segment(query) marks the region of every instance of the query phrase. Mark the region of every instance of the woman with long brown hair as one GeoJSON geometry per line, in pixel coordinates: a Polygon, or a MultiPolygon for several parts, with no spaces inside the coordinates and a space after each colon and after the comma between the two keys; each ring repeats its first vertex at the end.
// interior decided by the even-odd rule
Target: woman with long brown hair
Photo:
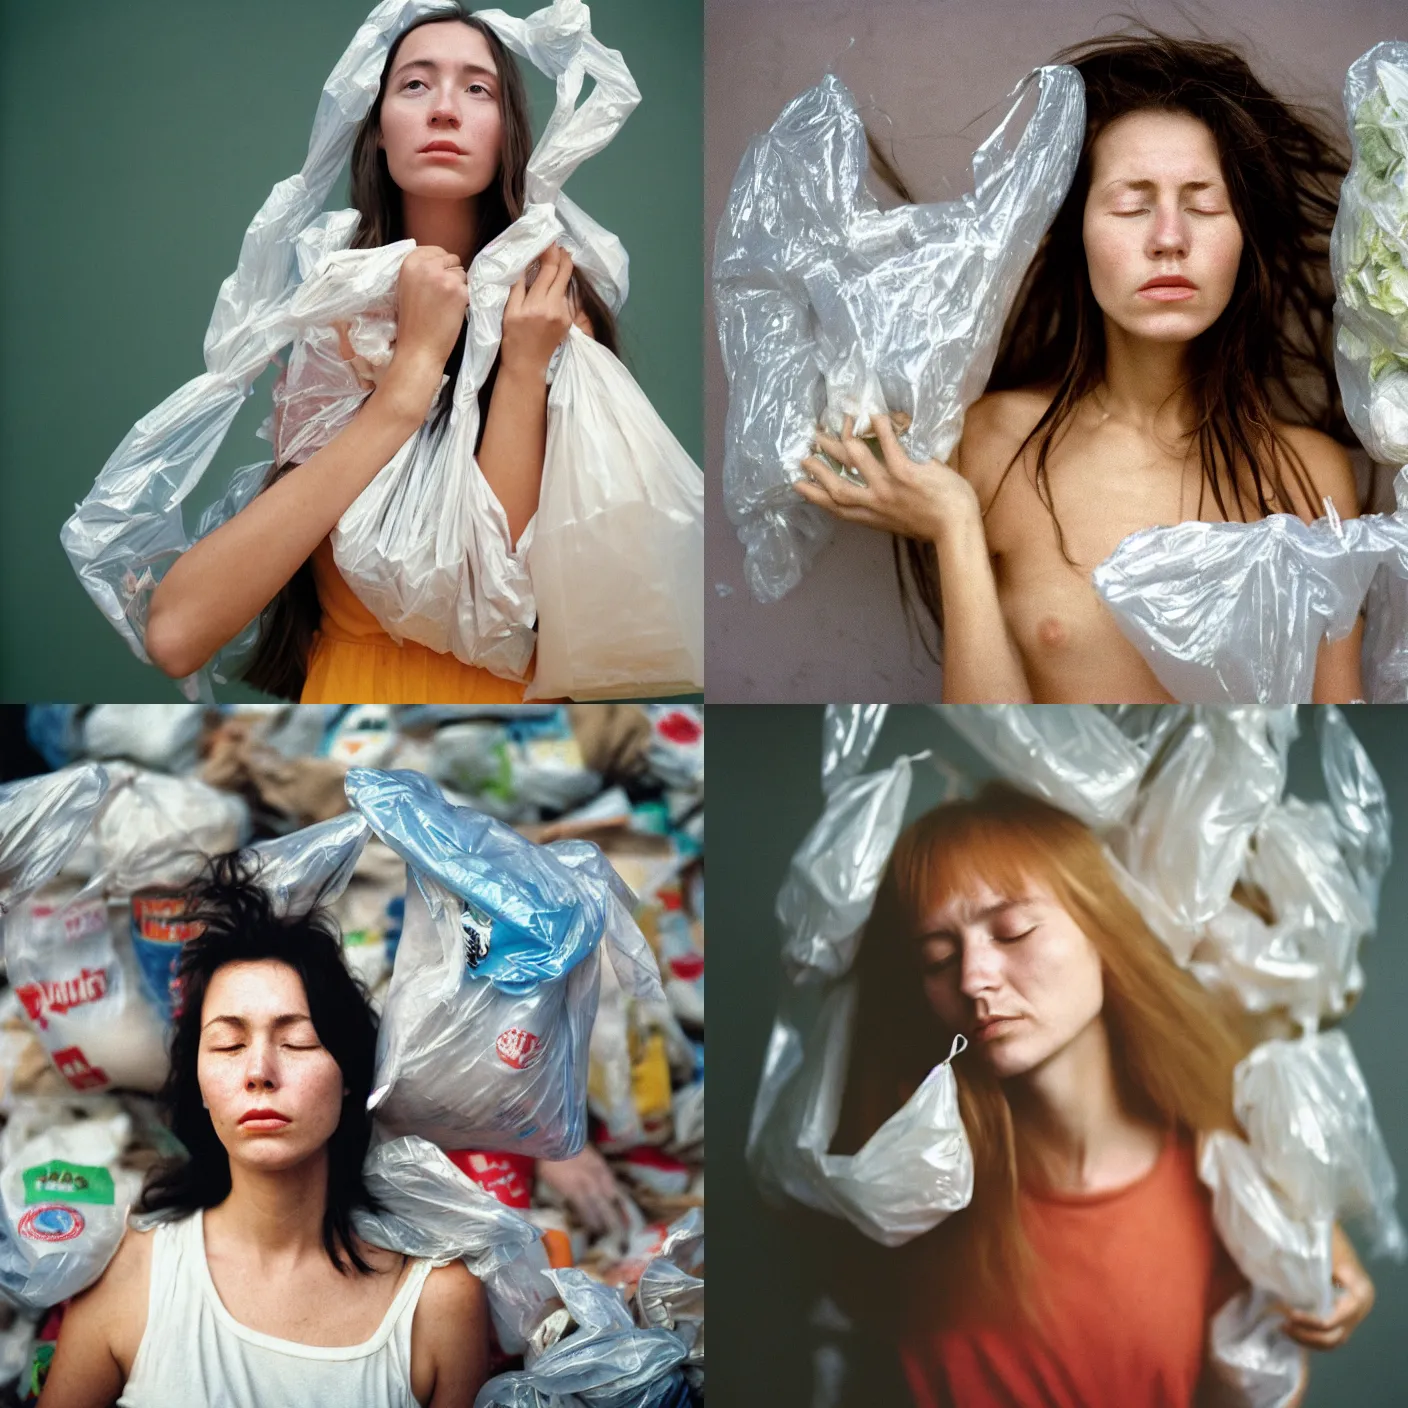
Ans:
{"type": "MultiPolygon", "coordinates": [[[[396,345],[389,365],[365,382],[367,397],[349,423],[302,462],[275,464],[265,488],[248,505],[177,558],[152,594],[144,644],[152,660],[175,679],[197,671],[257,617],[260,639],[244,678],[270,693],[316,702],[518,701],[525,686],[419,644],[395,641],[350,589],[334,562],[330,534],[345,511],[429,417],[449,414],[442,378],[453,384],[465,350],[468,268],[475,255],[522,213],[531,134],[524,84],[516,62],[492,28],[453,2],[409,24],[389,50],[374,103],[358,130],[352,158],[351,198],[360,218],[351,246],[366,249],[407,238],[417,241],[398,275],[396,345]]],[[[573,323],[614,351],[612,314],[559,246],[551,246],[532,280],[521,277],[508,296],[496,366],[480,392],[481,426],[476,459],[517,543],[537,508],[546,440],[547,365],[573,323]]],[[[276,424],[276,443],[289,427],[276,424]]]]}
{"type": "MultiPolygon", "coordinates": [[[[960,1032],[973,1048],[952,1064],[974,1167],[972,1203],[899,1252],[876,1252],[887,1295],[855,1295],[855,1311],[901,1321],[897,1348],[916,1404],[978,1408],[1024,1405],[1187,1405],[1204,1400],[1209,1320],[1243,1282],[1218,1237],[1194,1164],[1198,1135],[1237,1127],[1232,1101],[1234,1067],[1250,1044],[1237,1019],[1178,966],[1119,887],[1090,828],[1056,807],[995,784],[973,799],[942,805],[910,824],[894,847],[857,959],[858,1007],[837,1147],[858,1147],[910,1096],[960,1032]]],[[[1341,1294],[1325,1320],[1288,1310],[1285,1328],[1302,1345],[1339,1346],[1372,1305],[1373,1288],[1347,1240],[1336,1229],[1333,1272],[1341,1294]]]]}
{"type": "MultiPolygon", "coordinates": [[[[1342,519],[1359,512],[1333,365],[1328,243],[1347,160],[1319,116],[1277,98],[1226,45],[1150,34],[1094,40],[1056,56],[1081,72],[1086,94],[1086,130],[1074,182],[1030,269],[1008,322],[986,394],[970,408],[952,463],[913,464],[883,418],[875,427],[879,453],[851,434],[818,436],[817,447],[856,475],[849,480],[815,456],[795,491],[839,517],[894,533],[902,594],[941,627],[945,701],[1160,701],[1171,697],[1095,593],[1090,573],[1136,531],[1189,521],[1253,523],[1275,513],[1312,521],[1330,504],[1342,519]]],[[[1359,627],[1318,647],[1314,700],[1354,700],[1362,695],[1359,627]]]]}

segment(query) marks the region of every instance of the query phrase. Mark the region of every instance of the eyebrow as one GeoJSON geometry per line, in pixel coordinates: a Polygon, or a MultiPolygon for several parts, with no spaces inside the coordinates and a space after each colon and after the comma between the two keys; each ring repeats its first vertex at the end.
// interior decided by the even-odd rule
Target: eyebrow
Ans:
{"type": "MultiPolygon", "coordinates": [[[[311,1015],[304,1013],[287,1013],[276,1017],[272,1024],[276,1029],[290,1026],[302,1022],[312,1023],[311,1015]]],[[[244,1017],[223,1014],[212,1018],[203,1025],[202,1031],[218,1023],[225,1023],[247,1030],[251,1024],[244,1017]]]]}
{"type": "MultiPolygon", "coordinates": [[[[1158,189],[1158,183],[1149,179],[1132,180],[1126,179],[1116,179],[1106,184],[1105,190],[1117,188],[1145,191],[1154,191],[1158,189]]],[[[1178,188],[1180,192],[1197,191],[1212,189],[1223,183],[1215,181],[1201,180],[1184,182],[1178,188]]]]}
{"type": "MultiPolygon", "coordinates": [[[[395,72],[397,78],[408,69],[425,69],[437,74],[442,66],[435,61],[427,59],[409,60],[398,66],[395,72]]],[[[463,75],[476,74],[495,79],[499,76],[494,69],[471,63],[465,63],[458,66],[459,73],[463,75]]]]}
{"type": "MultiPolygon", "coordinates": [[[[999,901],[976,912],[970,922],[979,922],[993,917],[1006,910],[1033,903],[1032,897],[1025,897],[999,901]]],[[[955,930],[939,928],[918,935],[917,941],[921,943],[933,938],[958,938],[955,930]]]]}

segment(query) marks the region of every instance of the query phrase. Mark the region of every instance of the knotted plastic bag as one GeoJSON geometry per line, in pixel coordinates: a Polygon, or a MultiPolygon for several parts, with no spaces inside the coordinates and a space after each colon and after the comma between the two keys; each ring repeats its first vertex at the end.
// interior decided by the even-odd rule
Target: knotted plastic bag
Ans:
{"type": "MultiPolygon", "coordinates": [[[[524,20],[493,10],[479,12],[507,46],[556,80],[558,102],[529,163],[524,214],[477,255],[470,270],[469,335],[448,418],[440,430],[414,435],[344,515],[333,535],[334,556],[353,589],[395,639],[414,639],[509,678],[524,678],[532,654],[534,607],[522,556],[527,543],[512,544],[506,518],[473,461],[479,414],[477,396],[497,354],[507,293],[520,274],[553,242],[561,243],[610,307],[619,308],[628,287],[622,246],[560,193],[575,167],[608,143],[640,97],[620,56],[591,37],[588,7],[579,0],[555,0],[524,20]],[[594,87],[578,107],[577,99],[587,78],[594,87]]],[[[359,328],[363,372],[387,346],[383,313],[407,247],[348,252],[356,215],[319,213],[352,149],[356,128],[373,103],[389,47],[412,21],[436,9],[434,0],[383,0],[365,20],[325,84],[302,170],[274,187],[246,233],[237,268],[222,286],[205,339],[206,369],[137,423],[105,465],[89,495],[64,526],[62,542],[86,590],[142,660],[150,594],[172,561],[192,544],[180,507],[208,467],[244,399],[277,352],[308,332],[318,346],[293,354],[299,371],[282,408],[308,410],[319,397],[309,375],[330,363],[325,329],[338,317],[370,316],[359,328]]],[[[233,474],[227,494],[200,520],[199,537],[248,502],[266,476],[266,466],[249,466],[233,474]]],[[[356,396],[340,371],[316,416],[345,417],[356,396]]],[[[247,650],[257,629],[253,623],[228,647],[231,658],[247,650]]],[[[210,692],[203,672],[182,683],[189,698],[210,692]]],[[[305,451],[321,431],[312,421],[305,451]]]]}
{"type": "Polygon", "coordinates": [[[794,587],[830,534],[830,519],[791,490],[821,422],[834,432],[850,414],[863,434],[876,414],[899,411],[911,422],[900,439],[913,459],[947,458],[960,438],[964,413],[985,387],[1005,320],[1035,249],[1070,186],[1084,135],[1084,91],[1078,72],[1069,66],[1047,66],[1025,79],[1007,115],[973,157],[974,192],[956,201],[881,209],[864,184],[868,161],[864,126],[851,93],[832,75],[791,102],[766,134],[756,138],[740,163],[718,231],[712,269],[719,338],[730,389],[724,464],[724,502],[746,550],[745,576],[756,600],[776,600],[794,587]],[[1035,111],[1020,132],[1017,118],[1029,85],[1036,87],[1035,111]]]}
{"type": "Polygon", "coordinates": [[[542,486],[527,564],[538,614],[537,660],[528,698],[604,698],[697,691],[703,689],[703,477],[617,358],[574,326],[563,344],[550,391],[542,486]]]}
{"type": "Polygon", "coordinates": [[[445,1148],[499,1150],[558,1160],[578,1154],[586,1139],[586,1086],[590,1033],[597,1004],[599,947],[604,936],[612,948],[617,975],[629,992],[659,998],[659,981],[643,937],[601,867],[610,867],[588,843],[574,843],[561,852],[531,843],[492,817],[450,804],[422,774],[352,769],[347,778],[348,796],[381,839],[408,862],[408,888],[404,926],[382,1015],[374,1090],[369,1103],[385,1131],[420,1135],[445,1148]]]}
{"type": "Polygon", "coordinates": [[[1296,1397],[1306,1371],[1306,1351],[1284,1332],[1285,1316],[1268,1292],[1249,1287],[1231,1298],[1214,1315],[1209,1330],[1209,1356],[1213,1379],[1224,1389],[1236,1408],[1288,1408],[1296,1397]]]}

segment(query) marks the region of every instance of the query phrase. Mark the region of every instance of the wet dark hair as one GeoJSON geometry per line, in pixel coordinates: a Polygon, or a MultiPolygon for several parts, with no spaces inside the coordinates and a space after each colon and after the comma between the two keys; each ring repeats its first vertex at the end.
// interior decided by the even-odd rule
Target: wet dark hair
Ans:
{"type": "MultiPolygon", "coordinates": [[[[471,258],[522,214],[526,187],[526,167],[533,145],[526,86],[518,62],[489,25],[452,0],[407,26],[389,49],[375,101],[357,130],[350,165],[350,199],[361,217],[351,248],[374,248],[405,238],[401,192],[390,175],[384,150],[379,149],[380,115],[387,82],[405,37],[424,25],[457,20],[483,35],[499,76],[498,89],[503,141],[498,179],[478,197],[476,246],[471,258]]],[[[312,645],[321,615],[311,560],[304,563],[263,611],[256,647],[242,674],[246,682],[268,693],[295,700],[301,695],[312,645]]],[[[589,281],[574,271],[570,290],[591,323],[594,339],[615,354],[619,349],[614,316],[589,281]]],[[[449,416],[453,388],[462,362],[467,332],[467,322],[444,366],[449,382],[432,415],[437,427],[449,416]]],[[[483,437],[499,363],[497,359],[478,395],[480,411],[479,438],[483,437]]],[[[264,488],[279,480],[293,465],[274,465],[264,488]]]]}
{"type": "Polygon", "coordinates": [[[337,1062],[346,1089],[339,1124],[327,1144],[328,1180],[322,1243],[339,1272],[374,1270],[357,1251],[350,1216],[357,1206],[377,1210],[361,1174],[373,1126],[366,1104],[374,1076],[377,1022],[364,988],[344,964],[337,922],[320,906],[296,915],[279,915],[258,880],[258,865],[244,852],[213,857],[189,891],[181,921],[203,924],[203,932],[183,945],[179,971],[180,1009],[174,1016],[168,1076],[160,1096],[172,1130],[190,1156],[165,1162],[151,1170],[137,1206],[140,1212],[171,1210],[183,1214],[216,1206],[231,1190],[230,1159],[202,1102],[197,1070],[203,1003],[213,976],[227,964],[275,960],[291,967],[302,981],[317,1038],[337,1062]]]}
{"type": "MultiPolygon", "coordinates": [[[[1332,313],[1334,294],[1327,251],[1348,155],[1322,115],[1279,99],[1258,80],[1244,57],[1228,45],[1142,30],[1094,40],[1064,49],[1054,60],[1073,64],[1084,80],[1087,113],[1084,142],[1071,189],[1033,260],[1005,328],[987,390],[1050,386],[1054,398],[1009,463],[997,492],[1029,446],[1036,446],[1035,486],[1057,529],[1062,555],[1071,562],[1053,502],[1047,467],[1050,452],[1076,408],[1102,381],[1106,354],[1103,315],[1090,285],[1082,232],[1095,141],[1115,119],[1140,111],[1183,113],[1202,121],[1216,141],[1233,211],[1244,235],[1241,262],[1228,308],[1191,345],[1196,444],[1202,471],[1199,511],[1208,492],[1224,518],[1248,519],[1241,485],[1250,481],[1258,517],[1318,503],[1315,489],[1301,457],[1275,426],[1274,417],[1317,428],[1352,446],[1333,368],[1332,313]]],[[[941,628],[936,556],[932,544],[894,540],[895,565],[907,617],[918,626],[915,599],[941,628]]],[[[938,656],[922,628],[925,649],[938,656]]]]}

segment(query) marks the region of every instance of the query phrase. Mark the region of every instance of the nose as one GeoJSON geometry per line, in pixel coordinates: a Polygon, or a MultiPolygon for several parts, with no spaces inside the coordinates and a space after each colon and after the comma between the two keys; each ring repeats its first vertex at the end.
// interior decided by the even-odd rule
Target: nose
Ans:
{"type": "Polygon", "coordinates": [[[277,1072],[273,1049],[262,1040],[256,1039],[251,1042],[248,1055],[244,1082],[247,1092],[275,1089],[277,1083],[277,1072]]]}
{"type": "Polygon", "coordinates": [[[965,997],[971,1000],[993,993],[1000,986],[1002,961],[996,945],[986,937],[974,935],[965,939],[961,958],[960,990],[965,997]]]}
{"type": "Polygon", "coordinates": [[[1155,209],[1153,222],[1149,230],[1147,249],[1149,257],[1153,259],[1186,257],[1189,247],[1189,222],[1177,202],[1160,200],[1155,209]]]}
{"type": "Polygon", "coordinates": [[[458,128],[461,122],[460,115],[456,102],[456,92],[451,84],[443,84],[436,89],[434,101],[429,119],[432,126],[458,128]]]}

